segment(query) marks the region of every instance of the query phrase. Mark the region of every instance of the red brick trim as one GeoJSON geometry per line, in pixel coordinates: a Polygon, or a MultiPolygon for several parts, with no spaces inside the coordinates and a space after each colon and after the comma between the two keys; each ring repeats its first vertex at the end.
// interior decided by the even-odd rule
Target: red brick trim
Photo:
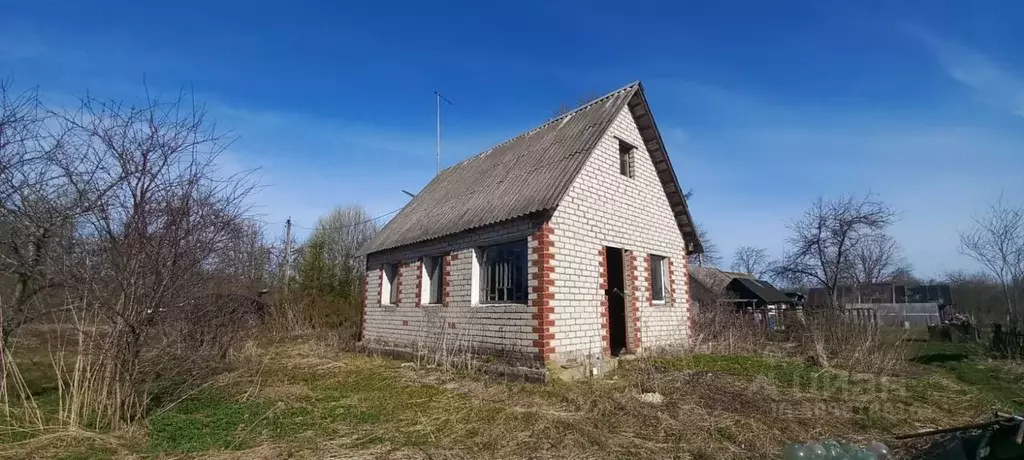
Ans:
{"type": "Polygon", "coordinates": [[[628,336],[629,346],[630,350],[634,352],[639,351],[642,346],[640,328],[640,320],[639,305],[642,300],[639,282],[639,272],[636,255],[634,251],[625,251],[625,258],[626,264],[625,268],[627,275],[627,290],[630,294],[628,298],[626,307],[629,309],[629,316],[631,331],[633,333],[628,336]]]}
{"type": "Polygon", "coordinates": [[[422,286],[424,266],[422,258],[417,262],[416,285],[416,296],[414,304],[417,308],[422,306],[422,286]]]}
{"type": "Polygon", "coordinates": [[[653,306],[653,297],[652,274],[652,258],[650,254],[645,254],[644,263],[644,295],[645,295],[644,299],[645,305],[653,306]]]}
{"type": "Polygon", "coordinates": [[[668,276],[667,297],[667,305],[674,306],[675,296],[675,285],[674,266],[672,258],[668,258],[667,261],[668,276]]]}
{"type": "Polygon", "coordinates": [[[599,259],[599,294],[601,298],[599,316],[600,314],[601,336],[603,355],[607,357],[611,355],[610,339],[609,320],[609,303],[607,295],[608,284],[607,283],[607,248],[602,246],[599,251],[598,255],[599,259]]]}
{"type": "Polygon", "coordinates": [[[451,289],[450,285],[451,281],[451,261],[456,260],[457,254],[452,254],[448,253],[443,258],[443,276],[440,299],[443,306],[448,306],[450,301],[449,296],[451,289]]]}
{"type": "Polygon", "coordinates": [[[554,246],[553,236],[554,230],[550,223],[545,223],[529,238],[537,244],[530,247],[530,266],[537,270],[531,274],[531,279],[536,281],[532,285],[533,290],[530,303],[531,307],[536,308],[531,318],[537,322],[532,331],[539,337],[533,342],[538,351],[538,356],[541,361],[546,361],[555,353],[553,344],[554,334],[550,329],[554,326],[552,301],[554,300],[554,293],[550,291],[554,284],[553,272],[554,273],[553,261],[555,256],[552,250],[554,246]]]}

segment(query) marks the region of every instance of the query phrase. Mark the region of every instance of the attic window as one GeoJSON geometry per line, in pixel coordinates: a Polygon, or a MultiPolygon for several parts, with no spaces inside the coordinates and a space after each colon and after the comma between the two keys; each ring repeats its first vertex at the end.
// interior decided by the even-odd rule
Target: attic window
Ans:
{"type": "Polygon", "coordinates": [[[635,155],[636,147],[620,139],[618,142],[619,144],[619,160],[620,174],[629,178],[634,178],[635,155]]]}

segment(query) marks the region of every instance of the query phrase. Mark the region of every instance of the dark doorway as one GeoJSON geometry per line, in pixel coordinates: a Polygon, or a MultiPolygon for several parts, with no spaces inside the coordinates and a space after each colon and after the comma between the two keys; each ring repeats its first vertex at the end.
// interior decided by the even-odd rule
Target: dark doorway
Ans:
{"type": "Polygon", "coordinates": [[[605,294],[607,299],[608,309],[609,345],[612,356],[618,356],[627,346],[626,334],[624,270],[623,266],[623,250],[619,248],[606,247],[606,258],[607,288],[605,294]]]}

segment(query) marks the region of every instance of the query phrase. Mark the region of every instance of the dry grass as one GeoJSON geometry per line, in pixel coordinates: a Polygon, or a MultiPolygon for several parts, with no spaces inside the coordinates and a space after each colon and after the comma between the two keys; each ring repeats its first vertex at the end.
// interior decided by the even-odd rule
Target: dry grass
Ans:
{"type": "Polygon", "coordinates": [[[884,439],[897,433],[967,421],[986,412],[986,401],[963,396],[965,385],[937,374],[924,378],[884,377],[822,370],[799,360],[753,355],[699,355],[652,357],[626,363],[606,379],[538,385],[506,383],[444,369],[420,366],[344,351],[334,345],[332,335],[320,333],[245,347],[233,354],[235,369],[166,410],[149,418],[146,432],[121,437],[44,435],[0,448],[0,455],[49,458],[64,449],[104,457],[158,456],[162,458],[620,458],[770,458],[778,455],[786,442],[831,437],[855,440],[884,439]],[[653,391],[665,396],[661,405],[642,402],[636,396],[653,391]]]}

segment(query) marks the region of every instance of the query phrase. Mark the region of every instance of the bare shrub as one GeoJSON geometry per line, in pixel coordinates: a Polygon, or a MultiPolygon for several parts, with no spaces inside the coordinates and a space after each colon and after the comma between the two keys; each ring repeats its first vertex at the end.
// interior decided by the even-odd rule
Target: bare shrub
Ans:
{"type": "Polygon", "coordinates": [[[801,344],[802,353],[807,356],[817,356],[815,339],[820,340],[833,365],[851,372],[864,373],[875,375],[891,375],[898,374],[906,368],[908,348],[904,339],[907,332],[896,329],[883,328],[871,322],[859,321],[845,315],[840,311],[824,309],[803,313],[807,318],[805,322],[794,323],[793,337],[801,344]]]}
{"type": "Polygon", "coordinates": [[[787,356],[810,360],[819,365],[817,358],[819,345],[832,360],[830,365],[855,373],[866,373],[876,375],[896,375],[906,369],[908,347],[903,339],[906,333],[900,330],[881,328],[873,324],[854,320],[837,311],[824,309],[806,313],[798,311],[787,311],[780,314],[779,323],[784,328],[771,330],[753,314],[722,309],[705,309],[696,317],[692,352],[708,354],[746,355],[767,354],[787,356]],[[807,316],[802,321],[797,315],[807,316]]]}
{"type": "Polygon", "coordinates": [[[362,299],[351,300],[318,294],[314,292],[301,291],[297,293],[284,295],[269,305],[266,321],[262,329],[267,336],[276,337],[327,331],[338,336],[341,345],[345,348],[352,348],[359,339],[362,299]]]}
{"type": "Polygon", "coordinates": [[[770,330],[763,324],[759,324],[751,314],[736,311],[729,307],[719,307],[703,308],[697,315],[694,324],[694,338],[691,342],[695,351],[700,353],[723,354],[755,354],[764,351],[770,343],[770,330]]]}
{"type": "MultiPolygon", "coordinates": [[[[265,318],[266,308],[254,289],[267,277],[267,253],[260,228],[247,219],[248,197],[254,186],[245,173],[232,175],[217,170],[217,158],[229,142],[206,117],[204,108],[184,93],[168,99],[148,96],[134,105],[84,96],[77,110],[54,111],[45,108],[33,92],[11,97],[8,84],[0,84],[0,264],[3,271],[0,305],[5,359],[10,356],[8,341],[19,328],[36,321],[49,321],[58,331],[46,338],[59,400],[59,425],[116,429],[131,428],[153,408],[201,384],[265,318]]],[[[22,396],[30,389],[18,378],[17,365],[6,359],[2,366],[13,379],[0,383],[5,397],[13,392],[22,396]]],[[[22,409],[34,406],[30,394],[14,404],[22,409]]],[[[5,409],[11,409],[12,399],[6,398],[5,409]]]]}

